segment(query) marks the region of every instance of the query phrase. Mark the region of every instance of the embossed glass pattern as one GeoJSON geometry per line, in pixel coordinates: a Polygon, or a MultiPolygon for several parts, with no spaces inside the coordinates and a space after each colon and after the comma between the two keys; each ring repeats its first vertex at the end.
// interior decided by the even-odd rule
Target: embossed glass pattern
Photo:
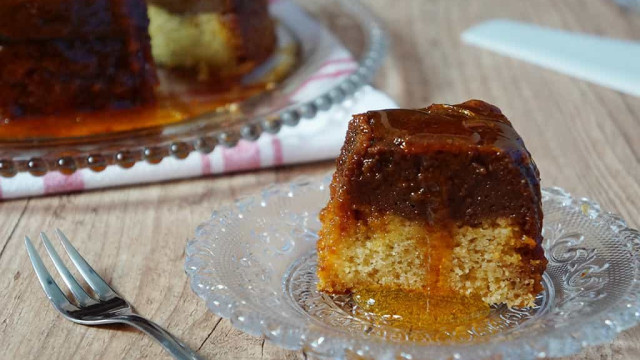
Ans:
{"type": "Polygon", "coordinates": [[[600,208],[598,204],[587,199],[575,199],[560,188],[543,189],[544,225],[544,247],[549,263],[544,279],[545,291],[538,296],[535,308],[511,309],[504,306],[494,306],[488,315],[449,324],[435,331],[408,331],[363,310],[348,296],[329,296],[316,291],[316,267],[315,244],[320,224],[316,216],[328,199],[330,176],[319,179],[302,179],[289,184],[269,187],[257,195],[240,199],[233,204],[215,211],[209,220],[197,228],[195,239],[188,244],[185,268],[194,290],[214,313],[230,319],[234,326],[252,335],[263,336],[284,348],[303,349],[312,354],[341,359],[354,355],[377,359],[481,359],[500,354],[504,360],[563,356],[577,353],[584,347],[611,341],[619,332],[637,324],[640,319],[639,276],[640,233],[628,227],[623,219],[600,208]]]}

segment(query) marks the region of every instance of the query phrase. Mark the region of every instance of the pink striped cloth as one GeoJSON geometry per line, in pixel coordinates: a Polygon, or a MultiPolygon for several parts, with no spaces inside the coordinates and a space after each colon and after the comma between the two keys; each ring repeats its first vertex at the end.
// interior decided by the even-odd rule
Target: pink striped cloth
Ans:
{"type": "MultiPolygon", "coordinates": [[[[64,193],[119,186],[130,185],[237,172],[270,167],[331,159],[337,156],[342,145],[351,114],[362,112],[372,109],[391,108],[398,106],[387,95],[371,87],[365,87],[352,98],[326,112],[321,112],[312,120],[302,120],[298,126],[291,128],[285,127],[276,135],[264,134],[255,142],[242,141],[234,148],[217,147],[211,154],[205,155],[195,152],[183,160],[168,158],[156,165],[141,162],[129,169],[112,166],[99,173],[83,169],[69,176],[55,172],[49,173],[43,177],[36,177],[23,172],[12,178],[0,178],[0,199],[10,199],[64,193]]],[[[326,62],[293,93],[292,100],[306,99],[315,94],[320,94],[330,89],[356,69],[357,64],[349,52],[332,36],[327,36],[330,41],[323,45],[330,54],[326,62]]],[[[291,19],[295,22],[287,26],[297,26],[310,36],[317,36],[318,31],[328,31],[289,0],[271,0],[271,10],[276,17],[291,19]]]]}

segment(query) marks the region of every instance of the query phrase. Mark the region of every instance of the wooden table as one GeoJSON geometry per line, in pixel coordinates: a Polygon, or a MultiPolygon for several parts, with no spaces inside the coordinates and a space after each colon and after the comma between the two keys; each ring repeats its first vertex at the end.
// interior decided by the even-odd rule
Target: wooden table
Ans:
{"type": "MultiPolygon", "coordinates": [[[[145,359],[168,358],[161,347],[140,332],[126,330],[82,327],[63,319],[48,303],[31,268],[23,244],[24,235],[36,237],[39,231],[61,227],[102,275],[133,303],[141,313],[157,321],[208,359],[299,359],[307,357],[301,352],[284,351],[269,343],[236,330],[229,323],[208,312],[204,304],[190,290],[183,269],[185,243],[192,235],[196,226],[216,207],[241,194],[251,193],[273,182],[286,181],[300,174],[322,174],[333,168],[333,163],[316,164],[222,177],[208,178],[72,195],[3,202],[0,206],[0,338],[0,359],[145,359]]],[[[599,201],[604,208],[620,213],[635,227],[640,226],[640,99],[462,44],[458,38],[461,31],[479,21],[495,17],[506,17],[558,28],[640,41],[640,13],[626,13],[609,0],[534,0],[528,1],[496,0],[467,1],[461,0],[368,0],[367,2],[386,23],[393,39],[392,54],[375,82],[377,86],[389,92],[401,105],[416,107],[436,102],[458,102],[471,98],[480,98],[499,105],[512,120],[539,164],[544,185],[558,185],[577,195],[590,197],[599,201]]],[[[640,359],[640,327],[624,332],[614,343],[590,349],[570,359],[640,359]]],[[[332,14],[318,1],[306,0],[305,4],[316,9],[338,31],[349,33],[353,26],[343,17],[332,14]]]]}

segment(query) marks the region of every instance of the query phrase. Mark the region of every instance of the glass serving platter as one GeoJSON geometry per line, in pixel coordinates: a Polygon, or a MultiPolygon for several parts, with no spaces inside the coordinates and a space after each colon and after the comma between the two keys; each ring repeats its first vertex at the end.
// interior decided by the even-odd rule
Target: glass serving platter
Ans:
{"type": "Polygon", "coordinates": [[[317,215],[328,200],[331,177],[300,179],[289,184],[270,186],[257,195],[238,199],[234,204],[215,210],[210,218],[196,229],[196,238],[187,244],[185,268],[194,292],[204,300],[211,311],[230,320],[235,327],[254,336],[262,336],[280,346],[323,358],[467,360],[487,359],[520,360],[565,356],[580,352],[585,347],[610,342],[622,331],[638,324],[640,320],[640,232],[628,227],[623,219],[602,209],[592,200],[575,198],[560,188],[543,188],[544,247],[549,263],[543,279],[544,291],[538,295],[535,307],[519,309],[497,306],[481,313],[472,313],[450,319],[432,328],[416,329],[397,326],[364,309],[350,296],[329,296],[317,291],[315,246],[320,225],[317,215]]]}
{"type": "MultiPolygon", "coordinates": [[[[245,87],[235,94],[222,94],[212,102],[218,105],[199,108],[183,102],[180,114],[158,111],[161,121],[150,121],[143,125],[93,129],[74,126],[73,120],[49,127],[55,131],[44,131],[36,126],[28,133],[32,136],[19,136],[11,133],[0,125],[0,177],[11,177],[20,172],[27,172],[40,177],[51,171],[70,174],[84,167],[98,172],[113,164],[129,169],[138,161],[146,161],[152,164],[160,163],[164,157],[186,158],[193,150],[208,154],[217,146],[234,147],[241,138],[250,141],[258,139],[263,132],[276,133],[284,126],[295,126],[303,119],[313,119],[318,112],[327,110],[346,99],[371,80],[386,54],[387,36],[377,19],[359,2],[352,0],[334,0],[312,5],[312,17],[317,12],[325,17],[322,28],[312,32],[300,30],[301,22],[286,16],[276,16],[280,41],[290,39],[297,44],[296,64],[284,64],[286,57],[281,56],[270,65],[272,81],[267,82],[255,79],[264,79],[264,67],[244,78],[245,87]],[[291,99],[296,90],[325,63],[330,54],[331,36],[337,36],[358,59],[358,64],[350,75],[333,87],[291,99]],[[354,43],[354,34],[330,34],[327,28],[327,17],[345,19],[360,36],[354,43]],[[241,101],[235,101],[234,97],[241,97],[241,101]]],[[[107,122],[110,116],[136,116],[135,112],[107,112],[102,115],[107,122]]],[[[181,94],[167,94],[169,98],[181,94]]]]}

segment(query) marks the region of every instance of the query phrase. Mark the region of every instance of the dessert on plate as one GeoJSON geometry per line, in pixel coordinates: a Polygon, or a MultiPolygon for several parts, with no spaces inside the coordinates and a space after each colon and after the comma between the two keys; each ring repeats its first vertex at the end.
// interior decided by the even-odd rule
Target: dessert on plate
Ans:
{"type": "Polygon", "coordinates": [[[268,0],[150,0],[148,5],[145,0],[98,0],[92,1],[70,0],[3,0],[0,6],[0,116],[10,118],[45,115],[55,115],[67,112],[130,108],[154,103],[158,76],[156,65],[181,71],[201,80],[214,80],[239,81],[240,76],[249,72],[268,57],[275,49],[276,39],[274,24],[269,15],[268,0]]]}
{"type": "Polygon", "coordinates": [[[449,296],[453,294],[479,299],[487,304],[505,303],[510,306],[531,306],[542,287],[540,282],[547,263],[541,245],[542,216],[539,172],[523,142],[508,120],[497,107],[478,100],[473,100],[457,105],[432,105],[425,109],[372,111],[353,116],[332,182],[330,199],[320,216],[322,225],[318,246],[318,290],[334,294],[376,290],[414,292],[431,296],[449,296]]]}

